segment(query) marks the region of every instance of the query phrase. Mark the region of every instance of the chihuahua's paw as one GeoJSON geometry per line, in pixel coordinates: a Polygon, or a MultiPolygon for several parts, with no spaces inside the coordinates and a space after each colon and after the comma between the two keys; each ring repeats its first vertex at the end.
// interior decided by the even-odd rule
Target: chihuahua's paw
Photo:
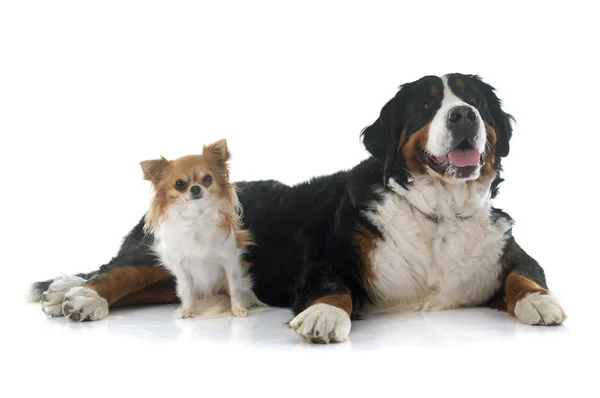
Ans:
{"type": "Polygon", "coordinates": [[[248,315],[248,311],[246,308],[238,306],[232,306],[232,308],[231,310],[233,315],[237,317],[247,317],[248,315]]]}
{"type": "Polygon", "coordinates": [[[49,285],[48,290],[44,291],[41,296],[41,306],[44,313],[50,317],[57,316],[63,316],[62,305],[66,295],[72,288],[81,286],[86,283],[86,280],[82,278],[74,276],[63,276],[55,280],[49,285]]]}
{"type": "Polygon", "coordinates": [[[193,308],[183,308],[179,307],[173,314],[173,317],[179,319],[191,318],[195,316],[195,312],[193,308]]]}
{"type": "Polygon", "coordinates": [[[62,310],[67,320],[72,322],[91,321],[99,320],[108,316],[109,308],[107,300],[102,297],[94,290],[84,287],[74,287],[66,293],[62,306],[62,310]]]}

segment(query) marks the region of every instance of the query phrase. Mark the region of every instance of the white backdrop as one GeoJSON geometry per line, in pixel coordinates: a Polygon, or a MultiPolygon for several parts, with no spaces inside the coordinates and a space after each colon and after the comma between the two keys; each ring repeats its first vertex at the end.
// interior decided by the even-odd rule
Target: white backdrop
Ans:
{"type": "Polygon", "coordinates": [[[514,231],[522,246],[543,264],[550,286],[559,295],[572,319],[598,317],[594,301],[598,272],[597,155],[600,133],[598,126],[598,24],[593,6],[574,1],[552,4],[461,2],[322,2],[266,2],[122,1],[93,2],[73,1],[8,1],[0,3],[0,163],[2,268],[11,294],[27,282],[71,272],[92,270],[115,254],[122,238],[144,213],[149,199],[149,185],[142,180],[139,161],[160,156],[175,157],[200,151],[203,143],[226,137],[233,155],[232,172],[234,179],[277,179],[290,184],[355,165],[367,156],[358,139],[361,129],[375,120],[380,110],[399,85],[427,74],[476,73],[497,88],[507,110],[518,119],[498,204],[518,221],[514,231]]]}

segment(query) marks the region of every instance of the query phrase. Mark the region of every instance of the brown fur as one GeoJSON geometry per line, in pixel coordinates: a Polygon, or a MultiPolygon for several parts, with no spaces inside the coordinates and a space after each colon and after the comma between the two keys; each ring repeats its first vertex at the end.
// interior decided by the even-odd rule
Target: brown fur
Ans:
{"type": "Polygon", "coordinates": [[[154,283],[143,288],[120,299],[110,306],[112,308],[125,307],[129,306],[155,304],[167,304],[180,302],[176,294],[175,283],[173,279],[165,281],[154,283]]]}
{"type": "Polygon", "coordinates": [[[175,189],[175,185],[178,180],[184,181],[188,187],[195,184],[206,186],[210,195],[215,195],[222,200],[220,228],[229,233],[233,231],[236,235],[236,243],[240,246],[252,244],[252,238],[250,232],[242,229],[239,205],[234,191],[235,187],[229,182],[229,167],[228,162],[231,157],[226,140],[222,139],[204,147],[201,155],[189,155],[170,161],[162,157],[160,159],[143,161],[141,165],[145,179],[152,182],[154,190],[154,194],[150,208],[146,216],[145,230],[150,233],[158,226],[168,206],[181,199],[186,194],[175,189]],[[212,184],[208,185],[203,182],[203,178],[208,175],[213,177],[212,184]]]}
{"type": "Polygon", "coordinates": [[[459,88],[463,88],[464,86],[465,85],[463,80],[461,79],[457,79],[456,82],[456,87],[459,88]]]}
{"type": "Polygon", "coordinates": [[[505,283],[505,295],[506,309],[510,314],[514,315],[514,310],[517,302],[529,294],[536,293],[548,294],[549,291],[524,275],[517,271],[512,271],[508,276],[505,283]]]}
{"type": "Polygon", "coordinates": [[[375,236],[370,232],[364,228],[359,226],[353,238],[354,249],[359,253],[361,267],[364,280],[369,283],[374,281],[376,277],[371,261],[371,253],[375,250],[377,245],[375,236]]]}
{"type": "Polygon", "coordinates": [[[497,138],[495,129],[487,124],[485,124],[486,136],[486,141],[485,148],[486,158],[484,159],[484,163],[481,168],[479,180],[488,180],[496,175],[495,161],[496,159],[495,154],[495,150],[497,138]]]}
{"type": "Polygon", "coordinates": [[[432,97],[436,97],[438,94],[440,90],[440,87],[436,85],[432,85],[429,90],[429,95],[432,97]]]}
{"type": "Polygon", "coordinates": [[[352,312],[352,302],[351,298],[349,294],[345,294],[341,295],[335,295],[325,296],[316,300],[311,304],[317,304],[322,303],[334,306],[343,310],[350,316],[352,312]]]}
{"type": "Polygon", "coordinates": [[[164,268],[160,267],[132,265],[130,266],[121,266],[112,268],[108,272],[100,274],[83,285],[85,287],[96,291],[102,297],[107,300],[109,306],[132,293],[137,292],[151,284],[159,282],[171,278],[170,273],[164,268]]]}
{"type": "Polygon", "coordinates": [[[402,132],[400,139],[399,150],[401,150],[404,158],[406,162],[406,166],[408,170],[414,173],[425,173],[425,163],[424,161],[418,152],[419,148],[425,147],[428,140],[430,124],[428,124],[411,135],[407,141],[406,132],[402,132]]]}
{"type": "Polygon", "coordinates": [[[252,235],[250,231],[248,230],[239,229],[235,231],[235,233],[236,243],[238,247],[247,246],[253,245],[254,243],[252,235]]]}

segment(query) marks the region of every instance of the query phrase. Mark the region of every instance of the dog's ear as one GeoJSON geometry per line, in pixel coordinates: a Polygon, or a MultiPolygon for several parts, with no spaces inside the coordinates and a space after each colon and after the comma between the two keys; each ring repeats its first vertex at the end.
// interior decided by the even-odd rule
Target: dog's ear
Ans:
{"type": "Polygon", "coordinates": [[[498,162],[500,157],[506,157],[509,153],[510,148],[509,143],[512,136],[512,124],[514,121],[514,117],[503,110],[501,101],[497,96],[495,92],[495,88],[484,82],[478,75],[471,75],[471,77],[476,84],[480,92],[484,95],[487,105],[489,111],[495,124],[493,127],[496,132],[496,146],[495,150],[498,162]]]}
{"type": "Polygon", "coordinates": [[[163,157],[159,158],[161,159],[148,160],[140,162],[144,177],[144,179],[153,182],[151,183],[156,183],[162,179],[170,166],[171,162],[163,157]]]}
{"type": "Polygon", "coordinates": [[[227,161],[229,161],[231,156],[228,148],[226,139],[222,139],[210,144],[203,147],[203,155],[211,162],[219,167],[225,167],[227,161]]]}
{"type": "Polygon", "coordinates": [[[408,180],[408,173],[405,168],[407,162],[403,158],[399,147],[399,143],[403,127],[402,115],[403,109],[403,104],[402,87],[394,98],[393,98],[382,108],[379,118],[371,125],[365,128],[361,133],[362,141],[366,149],[376,159],[383,164],[384,169],[383,176],[385,186],[390,178],[394,178],[402,187],[407,188],[408,180]]]}

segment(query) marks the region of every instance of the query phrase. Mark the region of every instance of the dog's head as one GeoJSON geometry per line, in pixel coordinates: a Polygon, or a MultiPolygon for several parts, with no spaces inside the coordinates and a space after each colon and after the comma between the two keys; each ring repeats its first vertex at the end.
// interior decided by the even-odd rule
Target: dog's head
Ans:
{"type": "Polygon", "coordinates": [[[202,155],[192,155],[181,157],[172,161],[163,158],[141,162],[141,166],[145,179],[151,182],[154,189],[154,193],[150,209],[146,217],[146,229],[151,230],[157,226],[166,213],[170,210],[182,218],[192,218],[207,211],[217,211],[223,207],[223,202],[234,203],[236,197],[232,186],[229,181],[229,168],[228,163],[230,156],[226,141],[224,139],[203,147],[202,155]]]}
{"type": "Polygon", "coordinates": [[[448,181],[461,182],[480,178],[493,179],[500,168],[501,158],[509,154],[509,143],[512,133],[512,116],[502,111],[501,102],[494,92],[494,88],[475,75],[450,74],[442,77],[428,76],[402,86],[395,96],[382,108],[379,118],[362,132],[363,142],[367,150],[384,165],[384,182],[393,177],[402,186],[407,187],[409,174],[428,174],[448,181]]]}

